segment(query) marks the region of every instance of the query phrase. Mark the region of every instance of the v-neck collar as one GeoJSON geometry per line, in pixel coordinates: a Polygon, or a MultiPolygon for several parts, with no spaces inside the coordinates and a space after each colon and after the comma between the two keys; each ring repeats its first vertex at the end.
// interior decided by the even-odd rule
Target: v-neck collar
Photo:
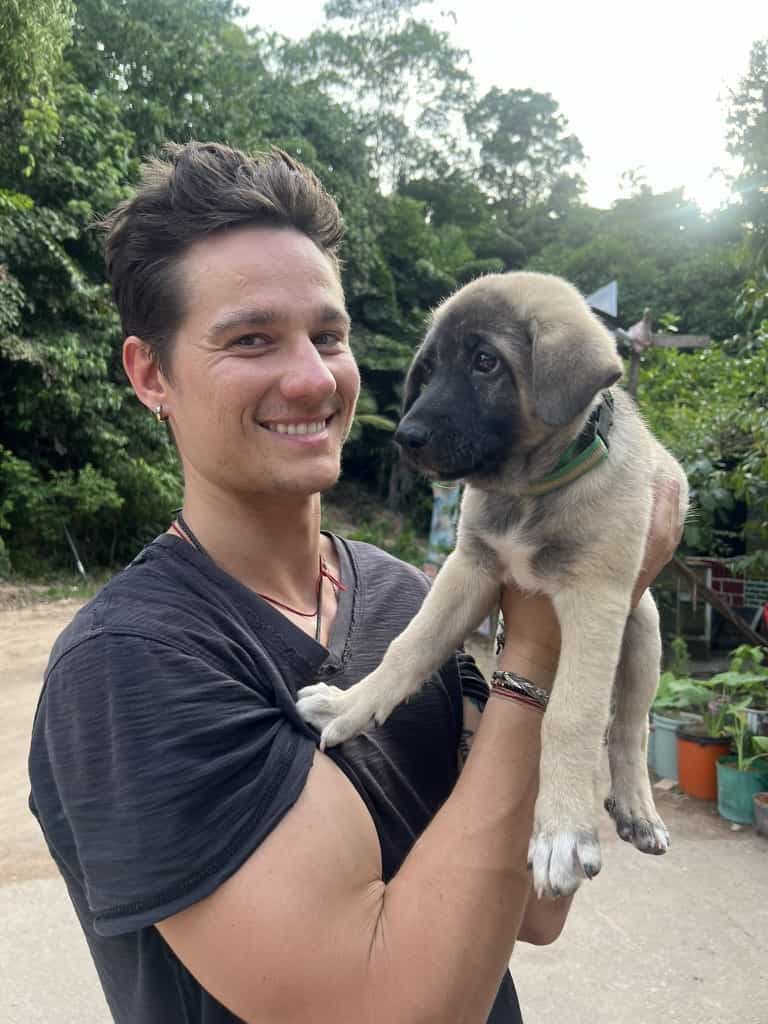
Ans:
{"type": "Polygon", "coordinates": [[[230,586],[242,592],[258,610],[260,618],[273,629],[278,626],[293,648],[307,662],[315,665],[319,678],[326,679],[340,671],[348,659],[355,606],[358,596],[360,580],[350,551],[344,540],[327,531],[322,531],[334,546],[340,569],[340,577],[346,589],[337,592],[337,610],[330,630],[327,647],[303,630],[275,607],[220,566],[206,554],[200,552],[185,540],[168,533],[160,534],[153,543],[173,547],[178,554],[201,569],[226,579],[230,586]]]}

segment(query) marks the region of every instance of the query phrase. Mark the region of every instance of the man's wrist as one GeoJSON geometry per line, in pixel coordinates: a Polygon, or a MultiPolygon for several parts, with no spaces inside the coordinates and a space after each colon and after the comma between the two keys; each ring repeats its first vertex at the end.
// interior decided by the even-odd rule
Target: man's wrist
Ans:
{"type": "Polygon", "coordinates": [[[531,705],[543,713],[546,709],[550,694],[548,689],[534,685],[531,681],[517,673],[506,670],[497,669],[492,673],[491,682],[491,693],[509,699],[518,700],[531,705]]]}
{"type": "Polygon", "coordinates": [[[550,691],[553,685],[557,669],[559,650],[541,645],[533,645],[520,641],[514,641],[507,635],[505,646],[499,658],[498,670],[517,673],[535,686],[550,691]]]}

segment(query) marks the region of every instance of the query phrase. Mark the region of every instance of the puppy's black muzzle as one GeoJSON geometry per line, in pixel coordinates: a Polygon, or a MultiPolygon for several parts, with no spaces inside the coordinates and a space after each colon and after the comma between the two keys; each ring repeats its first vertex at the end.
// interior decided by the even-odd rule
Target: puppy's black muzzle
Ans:
{"type": "Polygon", "coordinates": [[[394,439],[397,444],[408,453],[415,453],[420,449],[424,448],[428,443],[430,438],[429,432],[425,426],[419,422],[409,421],[407,417],[401,423],[395,432],[394,439]]]}

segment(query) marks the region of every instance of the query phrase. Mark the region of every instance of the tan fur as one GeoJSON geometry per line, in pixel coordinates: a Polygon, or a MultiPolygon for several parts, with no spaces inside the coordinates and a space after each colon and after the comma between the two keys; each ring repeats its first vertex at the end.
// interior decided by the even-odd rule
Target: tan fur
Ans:
{"type": "Polygon", "coordinates": [[[620,366],[613,340],[572,286],[550,275],[515,273],[483,277],[452,296],[435,314],[432,332],[451,316],[460,326],[463,309],[476,312],[495,299],[497,314],[486,330],[515,368],[525,435],[494,478],[467,481],[456,544],[414,621],[391,644],[380,668],[346,692],[321,684],[302,689],[298,708],[307,720],[322,730],[323,746],[338,743],[375,723],[381,724],[469,635],[497,600],[500,585],[507,581],[551,596],[561,628],[562,649],[553,692],[543,723],[541,774],[530,855],[537,892],[570,893],[600,869],[594,786],[613,699],[616,707],[608,746],[613,788],[606,804],[616,821],[618,833],[646,852],[663,853],[669,836],[654,806],[646,765],[648,709],[657,685],[660,653],[658,618],[650,593],[631,612],[630,602],[651,518],[654,487],[668,479],[680,482],[680,524],[686,513],[689,490],[681,467],[650,433],[624,391],[614,387],[615,417],[607,459],[597,468],[561,490],[533,499],[523,495],[527,485],[549,470],[570,439],[577,436],[599,396],[582,390],[620,366]],[[537,571],[535,558],[553,542],[569,544],[562,570],[537,571]],[[493,527],[499,499],[515,511],[513,526],[501,533],[493,527]],[[534,350],[518,339],[508,324],[527,324],[534,350]],[[509,323],[497,313],[499,296],[509,308],[509,323]]]}

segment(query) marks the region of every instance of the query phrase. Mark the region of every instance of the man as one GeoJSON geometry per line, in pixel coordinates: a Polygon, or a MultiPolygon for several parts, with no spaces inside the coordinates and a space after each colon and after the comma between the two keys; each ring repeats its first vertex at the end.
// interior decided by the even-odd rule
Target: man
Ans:
{"type": "MultiPolygon", "coordinates": [[[[295,691],[318,677],[346,687],[367,674],[418,608],[427,586],[419,573],[374,549],[320,533],[320,494],[335,483],[359,388],[336,256],[342,230],[336,206],[310,172],[278,152],[257,161],[219,145],[174,146],[148,167],[137,195],[108,218],[107,267],[125,331],[124,366],[139,400],[170,426],[184,471],[184,506],[177,520],[79,614],[54,647],[34,727],[30,760],[32,806],[69,889],[115,1020],[122,1024],[352,1022],[516,1022],[521,1018],[506,966],[516,938],[548,943],[561,930],[569,901],[539,902],[531,894],[525,858],[537,785],[541,709],[528,701],[490,699],[480,717],[488,689],[466,658],[458,656],[384,726],[322,755],[316,737],[295,712],[295,691]],[[459,736],[476,728],[473,749],[456,781],[459,736]]],[[[558,658],[558,626],[548,600],[504,594],[508,641],[500,663],[545,690],[551,686],[558,658]]],[[[650,573],[670,554],[657,543],[650,573]]]]}

